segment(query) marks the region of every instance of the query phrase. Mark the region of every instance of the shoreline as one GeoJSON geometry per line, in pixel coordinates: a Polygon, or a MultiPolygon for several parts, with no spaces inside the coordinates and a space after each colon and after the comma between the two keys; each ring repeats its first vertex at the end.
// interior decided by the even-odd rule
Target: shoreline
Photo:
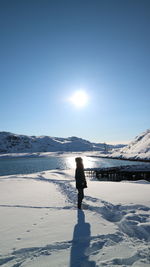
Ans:
{"type": "Polygon", "coordinates": [[[150,159],[140,159],[126,158],[113,157],[105,156],[100,156],[98,157],[110,159],[121,160],[131,161],[142,162],[150,163],[150,159]]]}
{"type": "Polygon", "coordinates": [[[88,157],[103,158],[110,159],[121,160],[128,161],[141,162],[150,163],[150,159],[130,158],[117,157],[109,156],[108,155],[104,156],[101,154],[99,155],[95,153],[99,152],[100,151],[57,151],[53,152],[40,152],[22,153],[12,153],[0,154],[0,159],[4,159],[19,158],[30,158],[47,157],[55,157],[66,156],[72,154],[70,155],[77,154],[83,154],[83,155],[88,157]]]}

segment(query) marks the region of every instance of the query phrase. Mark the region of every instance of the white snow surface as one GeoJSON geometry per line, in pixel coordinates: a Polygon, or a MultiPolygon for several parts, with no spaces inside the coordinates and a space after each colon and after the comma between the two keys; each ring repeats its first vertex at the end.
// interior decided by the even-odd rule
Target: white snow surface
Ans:
{"type": "MultiPolygon", "coordinates": [[[[40,136],[34,136],[20,135],[8,132],[0,132],[0,153],[25,153],[42,152],[71,151],[92,151],[94,150],[104,152],[105,150],[106,144],[102,143],[93,143],[81,138],[75,137],[62,138],[62,137],[40,136]]],[[[110,149],[119,147],[124,145],[107,145],[110,149]]]]}
{"type": "Polygon", "coordinates": [[[77,195],[74,178],[74,170],[54,170],[25,175],[0,176],[0,212],[1,216],[0,223],[0,265],[4,267],[36,267],[40,266],[45,267],[57,267],[61,266],[72,267],[104,267],[126,267],[130,266],[139,267],[146,267],[150,266],[150,183],[145,181],[131,182],[126,181],[122,182],[101,182],[94,179],[87,178],[88,187],[85,191],[85,196],[82,210],[76,209],[77,195]]]}
{"type": "Polygon", "coordinates": [[[62,138],[58,137],[44,136],[34,136],[20,135],[12,133],[6,132],[0,132],[0,153],[26,153],[41,152],[45,152],[66,151],[89,151],[93,149],[93,147],[98,150],[103,150],[104,148],[104,144],[97,144],[95,147],[95,144],[81,138],[75,137],[62,138]]]}
{"type": "Polygon", "coordinates": [[[112,151],[112,152],[111,156],[114,157],[136,159],[145,159],[150,160],[150,129],[148,129],[148,130],[139,135],[131,142],[126,146],[120,149],[112,151]]]}

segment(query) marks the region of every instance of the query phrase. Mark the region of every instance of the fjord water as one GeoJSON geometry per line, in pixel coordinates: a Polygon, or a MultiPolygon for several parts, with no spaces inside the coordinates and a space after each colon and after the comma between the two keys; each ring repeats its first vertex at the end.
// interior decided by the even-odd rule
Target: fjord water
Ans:
{"type": "MultiPolygon", "coordinates": [[[[0,161],[0,176],[19,174],[25,174],[43,171],[55,169],[68,169],[75,168],[75,157],[78,155],[73,155],[68,156],[64,155],[63,156],[59,156],[37,157],[31,157],[5,158],[1,158],[0,161]]],[[[144,164],[141,162],[129,161],[125,160],[121,160],[102,158],[97,157],[83,156],[84,166],[86,168],[94,168],[111,167],[138,164],[144,164]]],[[[150,164],[148,163],[143,163],[146,164],[150,164]]]]}

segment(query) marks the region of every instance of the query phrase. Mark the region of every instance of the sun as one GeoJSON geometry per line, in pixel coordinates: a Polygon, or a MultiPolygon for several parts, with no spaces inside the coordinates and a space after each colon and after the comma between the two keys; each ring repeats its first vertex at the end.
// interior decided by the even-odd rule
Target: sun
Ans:
{"type": "Polygon", "coordinates": [[[78,108],[81,108],[87,105],[88,101],[88,94],[83,90],[78,90],[77,92],[76,90],[70,98],[70,102],[75,106],[78,108]]]}

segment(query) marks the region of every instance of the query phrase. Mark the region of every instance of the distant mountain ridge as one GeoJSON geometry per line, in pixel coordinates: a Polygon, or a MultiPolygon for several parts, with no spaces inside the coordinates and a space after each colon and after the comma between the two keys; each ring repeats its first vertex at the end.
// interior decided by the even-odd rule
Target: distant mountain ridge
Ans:
{"type": "Polygon", "coordinates": [[[135,139],[126,146],[116,151],[112,151],[112,154],[110,154],[114,157],[124,158],[137,159],[146,159],[150,160],[150,129],[149,129],[135,137],[135,139]]]}
{"type": "Polygon", "coordinates": [[[105,152],[106,148],[111,149],[119,146],[108,145],[103,143],[92,143],[88,141],[81,138],[75,137],[61,138],[61,137],[39,136],[34,136],[20,135],[8,132],[0,132],[0,153],[20,153],[45,152],[66,151],[70,151],[74,152],[79,151],[98,151],[105,152]]]}

